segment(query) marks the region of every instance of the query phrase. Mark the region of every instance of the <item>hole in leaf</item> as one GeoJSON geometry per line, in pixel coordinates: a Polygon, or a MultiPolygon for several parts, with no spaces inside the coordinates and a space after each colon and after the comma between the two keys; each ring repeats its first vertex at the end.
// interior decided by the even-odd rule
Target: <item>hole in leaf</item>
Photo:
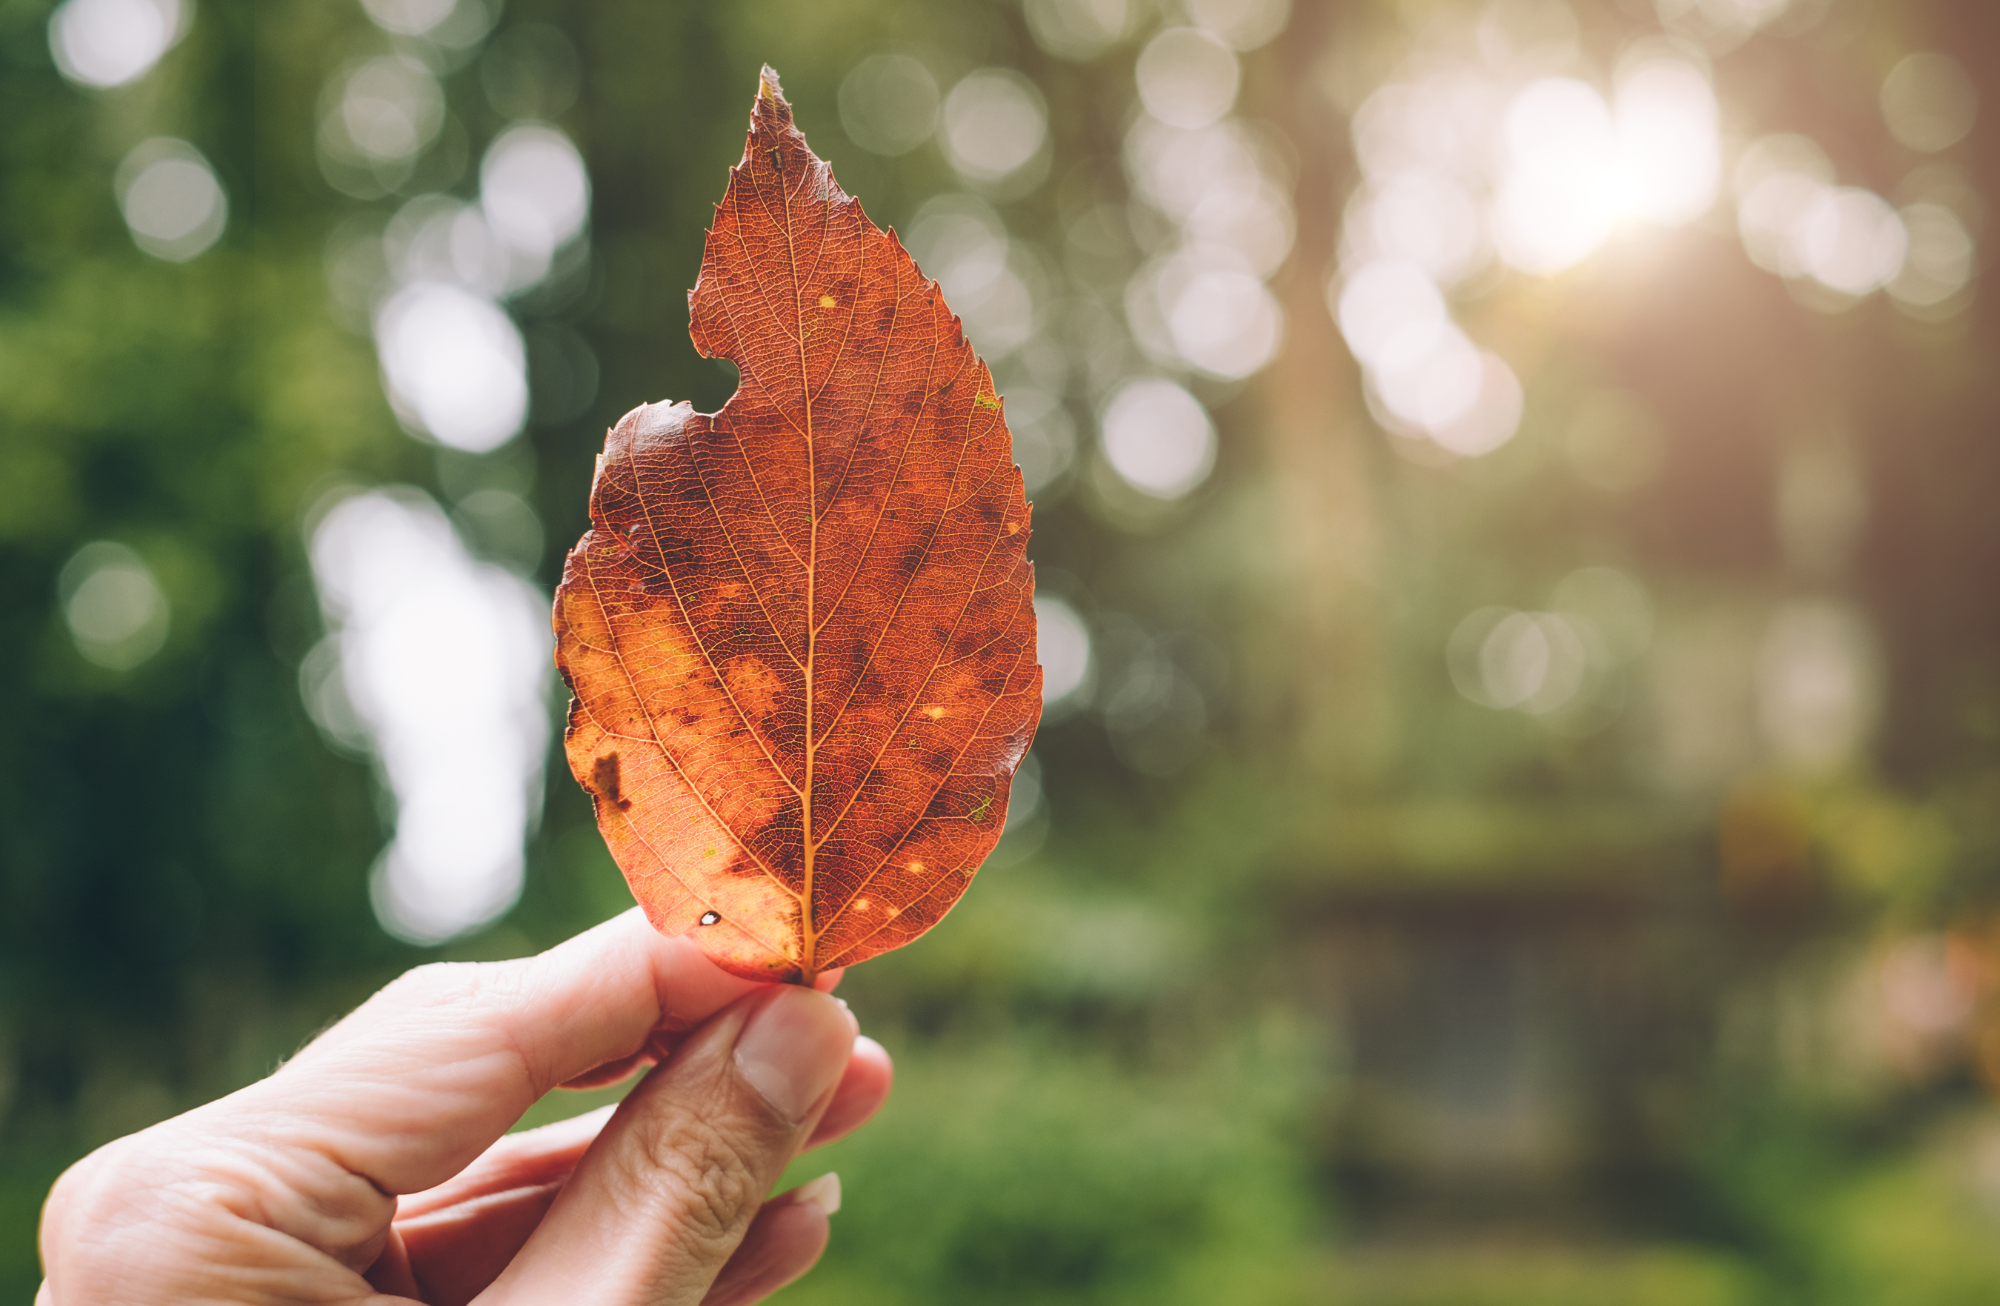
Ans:
{"type": "Polygon", "coordinates": [[[740,371],[734,363],[726,359],[709,359],[710,367],[696,370],[693,376],[689,398],[697,412],[714,412],[720,409],[736,391],[740,382],[740,371]]]}
{"type": "Polygon", "coordinates": [[[721,918],[718,912],[710,910],[703,913],[700,919],[700,924],[704,926],[710,926],[719,923],[721,918]]]}

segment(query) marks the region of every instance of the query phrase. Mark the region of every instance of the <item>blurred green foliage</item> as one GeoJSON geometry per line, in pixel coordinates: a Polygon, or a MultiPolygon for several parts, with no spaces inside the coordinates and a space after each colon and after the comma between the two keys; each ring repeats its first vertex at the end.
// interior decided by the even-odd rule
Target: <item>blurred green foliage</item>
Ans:
{"type": "MultiPolygon", "coordinates": [[[[1927,321],[1874,298],[1834,311],[1746,262],[1726,214],[1545,280],[1500,273],[1463,297],[1466,328],[1507,358],[1527,388],[1520,433],[1485,458],[1412,460],[1373,424],[1323,298],[1356,168],[1350,116],[1423,35],[1547,5],[1298,2],[1284,36],[1245,54],[1241,113],[1265,125],[1296,216],[1296,247],[1269,282],[1287,322],[1279,357],[1251,380],[1188,379],[1222,432],[1214,476],[1171,505],[1122,490],[1088,433],[1110,383],[1154,368],[1124,334],[1125,288],[1163,239],[1121,162],[1139,47],[1172,7],[1131,3],[1129,29],[1095,53],[1050,53],[1049,3],[511,1],[494,36],[546,23],[576,52],[581,94],[554,115],[588,161],[593,190],[586,271],[514,299],[540,407],[519,443],[490,457],[449,454],[403,433],[384,396],[367,327],[329,291],[330,236],[429,190],[471,196],[479,153],[510,117],[478,52],[435,60],[449,122],[409,175],[368,200],[335,189],[314,145],[335,68],[393,45],[357,5],[207,0],[154,72],[113,91],[74,86],[51,62],[48,0],[0,2],[0,684],[0,1297],[28,1302],[40,1277],[31,1234],[48,1183],[90,1148],[256,1079],[389,977],[425,959],[509,957],[550,945],[630,902],[558,758],[519,905],[487,931],[433,950],[401,945],[377,927],[365,888],[390,812],[368,764],[329,747],[300,701],[299,664],[323,632],[305,549],[305,514],[333,484],[415,484],[451,505],[483,485],[526,483],[550,544],[530,574],[546,591],[577,532],[601,430],[631,405],[668,396],[715,407],[733,380],[687,345],[683,304],[762,61],[778,67],[808,138],[877,221],[902,224],[961,182],[936,144],[879,157],[842,130],[842,79],[871,53],[913,54],[945,89],[978,67],[1020,69],[1049,104],[1051,173],[992,206],[1046,274],[1036,338],[1075,360],[1056,396],[1084,435],[1073,467],[1034,496],[1041,584],[1090,621],[1100,682],[1047,723],[1036,750],[1046,802],[931,938],[855,971],[843,991],[900,1062],[898,1092],[876,1125],[795,1168],[842,1171],[848,1197],[825,1262],[785,1302],[1345,1302],[1385,1306],[1990,1302],[1999,1291],[2000,1085],[2000,620],[1996,346],[1985,280],[1927,321]],[[1572,711],[1538,715],[1483,706],[1454,676],[1453,633],[1484,604],[1541,610],[1563,578],[1608,565],[1650,595],[1652,637],[1572,711]],[[1761,723],[1756,667],[1793,603],[1859,613],[1872,656],[1865,737],[1830,765],[1794,765],[1761,723]],[[134,144],[164,134],[198,146],[230,200],[221,241],[180,264],[142,253],[122,222],[113,176],[134,144]],[[151,569],[172,615],[163,646],[126,671],[85,659],[63,612],[64,563],[92,540],[125,544],[151,569]],[[1197,696],[1192,728],[1120,724],[1119,687],[1168,666],[1197,696]],[[587,341],[598,382],[550,413],[543,340],[587,341]],[[1840,518],[1841,474],[1862,485],[1860,517],[1840,518]]],[[[1995,86],[2000,30],[1976,3],[1794,0],[1792,21],[1712,53],[1728,139],[1807,131],[1841,170],[1884,192],[1948,165],[1972,230],[1996,177],[1991,109],[1941,166],[1898,150],[1876,108],[1883,74],[1912,49],[1949,50],[1995,86]]],[[[1574,33],[1597,68],[1686,5],[1576,2],[1574,33]]],[[[591,1095],[543,1103],[533,1121],[594,1105],[591,1095]]]]}

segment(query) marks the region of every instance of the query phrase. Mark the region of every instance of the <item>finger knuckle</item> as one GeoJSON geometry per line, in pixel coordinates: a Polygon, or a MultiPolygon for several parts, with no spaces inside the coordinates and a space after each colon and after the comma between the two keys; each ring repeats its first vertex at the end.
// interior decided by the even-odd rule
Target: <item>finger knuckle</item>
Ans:
{"type": "Polygon", "coordinates": [[[629,1177],[659,1206],[689,1244],[706,1248],[733,1247],[762,1200],[765,1184],[753,1141],[717,1122],[684,1117],[674,1122],[670,1133],[648,1140],[650,1145],[634,1151],[633,1158],[644,1171],[629,1177]]]}

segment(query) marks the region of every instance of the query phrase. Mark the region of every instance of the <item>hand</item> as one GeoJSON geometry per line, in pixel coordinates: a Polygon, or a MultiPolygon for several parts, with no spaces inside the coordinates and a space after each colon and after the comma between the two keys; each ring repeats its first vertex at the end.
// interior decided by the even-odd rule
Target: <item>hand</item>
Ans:
{"type": "Polygon", "coordinates": [[[739,1306],[756,1301],[808,1270],[823,1249],[839,1189],[831,1175],[768,1201],[762,1200],[795,1153],[858,1128],[888,1095],[890,1062],[835,998],[805,988],[756,985],[716,970],[688,940],[661,938],[635,909],[540,956],[510,962],[424,966],[403,975],[264,1081],[96,1151],[61,1176],[45,1207],[40,1238],[46,1275],[37,1306],[178,1303],[559,1303],[739,1306]],[[550,1087],[613,1082],[653,1061],[664,1062],[616,1108],[518,1135],[504,1133],[550,1087]]]}

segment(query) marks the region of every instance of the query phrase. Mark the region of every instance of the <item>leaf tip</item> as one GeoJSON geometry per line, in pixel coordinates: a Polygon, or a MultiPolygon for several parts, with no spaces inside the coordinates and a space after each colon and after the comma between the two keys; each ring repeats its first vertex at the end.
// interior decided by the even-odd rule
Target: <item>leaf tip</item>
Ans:
{"type": "Polygon", "coordinates": [[[758,95],[760,99],[770,99],[782,105],[786,103],[778,75],[770,65],[766,64],[761,67],[758,95]]]}

